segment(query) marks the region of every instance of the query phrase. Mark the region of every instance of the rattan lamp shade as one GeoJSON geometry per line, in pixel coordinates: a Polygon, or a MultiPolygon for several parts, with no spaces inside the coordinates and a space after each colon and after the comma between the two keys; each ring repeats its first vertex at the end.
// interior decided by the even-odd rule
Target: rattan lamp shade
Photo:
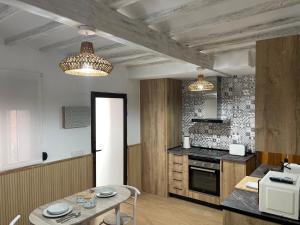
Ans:
{"type": "Polygon", "coordinates": [[[208,91],[213,89],[214,87],[214,86],[211,82],[204,80],[204,75],[200,74],[197,78],[196,81],[189,85],[188,90],[193,92],[196,91],[194,92],[201,91],[208,91]]]}
{"type": "Polygon", "coordinates": [[[86,42],[86,41],[81,43],[81,47],[80,52],[79,54],[67,57],[61,61],[59,65],[62,70],[66,73],[71,75],[80,76],[91,76],[95,77],[100,76],[105,76],[109,74],[112,70],[112,65],[109,61],[102,57],[95,54],[94,53],[93,44],[90,42],[86,42]]]}

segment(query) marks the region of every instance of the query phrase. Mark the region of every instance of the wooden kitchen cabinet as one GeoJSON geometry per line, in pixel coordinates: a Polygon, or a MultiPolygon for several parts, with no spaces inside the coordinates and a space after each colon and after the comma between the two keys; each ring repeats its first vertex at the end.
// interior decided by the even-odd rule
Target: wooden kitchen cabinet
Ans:
{"type": "Polygon", "coordinates": [[[256,114],[255,118],[256,124],[256,151],[279,153],[300,155],[300,75],[300,36],[290,36],[260,41],[256,42],[256,114]]]}
{"type": "Polygon", "coordinates": [[[171,193],[183,196],[187,196],[188,194],[188,156],[184,155],[168,154],[169,164],[168,162],[169,168],[168,167],[169,178],[168,176],[169,184],[169,193],[171,193]]]}
{"type": "Polygon", "coordinates": [[[236,184],[240,182],[244,177],[249,175],[255,170],[256,166],[256,157],[253,157],[248,160],[249,161],[243,162],[225,161],[221,161],[221,172],[220,179],[221,187],[220,185],[221,192],[220,194],[221,202],[232,193],[234,189],[236,184]]]}
{"type": "Polygon", "coordinates": [[[188,155],[180,155],[172,153],[168,153],[169,176],[168,174],[169,185],[168,187],[169,193],[197,200],[217,205],[221,204],[220,203],[220,198],[217,196],[207,194],[189,190],[189,174],[188,155]]]}
{"type": "Polygon", "coordinates": [[[181,142],[181,116],[182,100],[181,81],[172,79],[156,79],[152,80],[145,80],[141,81],[140,89],[141,121],[141,134],[142,156],[142,190],[145,192],[167,197],[168,195],[168,158],[167,149],[174,147],[179,146],[181,142]]]}

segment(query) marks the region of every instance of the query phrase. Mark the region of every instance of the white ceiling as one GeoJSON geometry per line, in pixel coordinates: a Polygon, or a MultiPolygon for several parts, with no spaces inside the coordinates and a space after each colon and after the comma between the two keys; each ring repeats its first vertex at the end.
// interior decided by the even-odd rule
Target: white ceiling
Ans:
{"type": "MultiPolygon", "coordinates": [[[[247,51],[255,48],[255,41],[263,39],[300,33],[300,0],[177,0],[94,0],[104,2],[120,13],[135,20],[141,21],[151,28],[168,35],[180,43],[216,57],[215,63],[216,69],[231,75],[253,74],[256,68],[249,64],[252,55],[247,51]]],[[[68,55],[78,51],[80,43],[83,39],[78,33],[76,28],[55,22],[49,19],[2,4],[0,4],[0,39],[7,45],[26,45],[41,51],[54,51],[64,55],[68,55]]],[[[164,77],[189,78],[195,76],[196,71],[195,66],[175,59],[148,51],[123,45],[96,35],[91,39],[97,52],[110,60],[115,64],[121,64],[126,66],[135,73],[134,78],[139,79],[153,78],[149,75],[137,76],[138,71],[152,70],[153,76],[164,77]],[[185,70],[176,72],[170,68],[174,63],[185,70]],[[161,67],[163,72],[158,72],[161,67]]],[[[216,72],[208,72],[207,75],[216,75],[216,72]]]]}

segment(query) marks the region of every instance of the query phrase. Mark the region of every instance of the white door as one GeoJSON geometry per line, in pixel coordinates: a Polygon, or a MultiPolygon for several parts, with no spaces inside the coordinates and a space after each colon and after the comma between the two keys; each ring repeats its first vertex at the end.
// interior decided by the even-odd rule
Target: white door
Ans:
{"type": "Polygon", "coordinates": [[[124,184],[124,142],[124,98],[95,97],[95,126],[96,168],[96,186],[99,186],[115,184],[120,185],[124,184]]]}

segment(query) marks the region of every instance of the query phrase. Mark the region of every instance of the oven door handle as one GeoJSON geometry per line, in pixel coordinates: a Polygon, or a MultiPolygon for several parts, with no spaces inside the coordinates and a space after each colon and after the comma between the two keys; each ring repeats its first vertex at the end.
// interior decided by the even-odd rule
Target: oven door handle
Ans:
{"type": "Polygon", "coordinates": [[[215,173],[215,170],[206,169],[202,168],[194,167],[190,167],[190,169],[195,170],[206,172],[213,173],[215,173]]]}

